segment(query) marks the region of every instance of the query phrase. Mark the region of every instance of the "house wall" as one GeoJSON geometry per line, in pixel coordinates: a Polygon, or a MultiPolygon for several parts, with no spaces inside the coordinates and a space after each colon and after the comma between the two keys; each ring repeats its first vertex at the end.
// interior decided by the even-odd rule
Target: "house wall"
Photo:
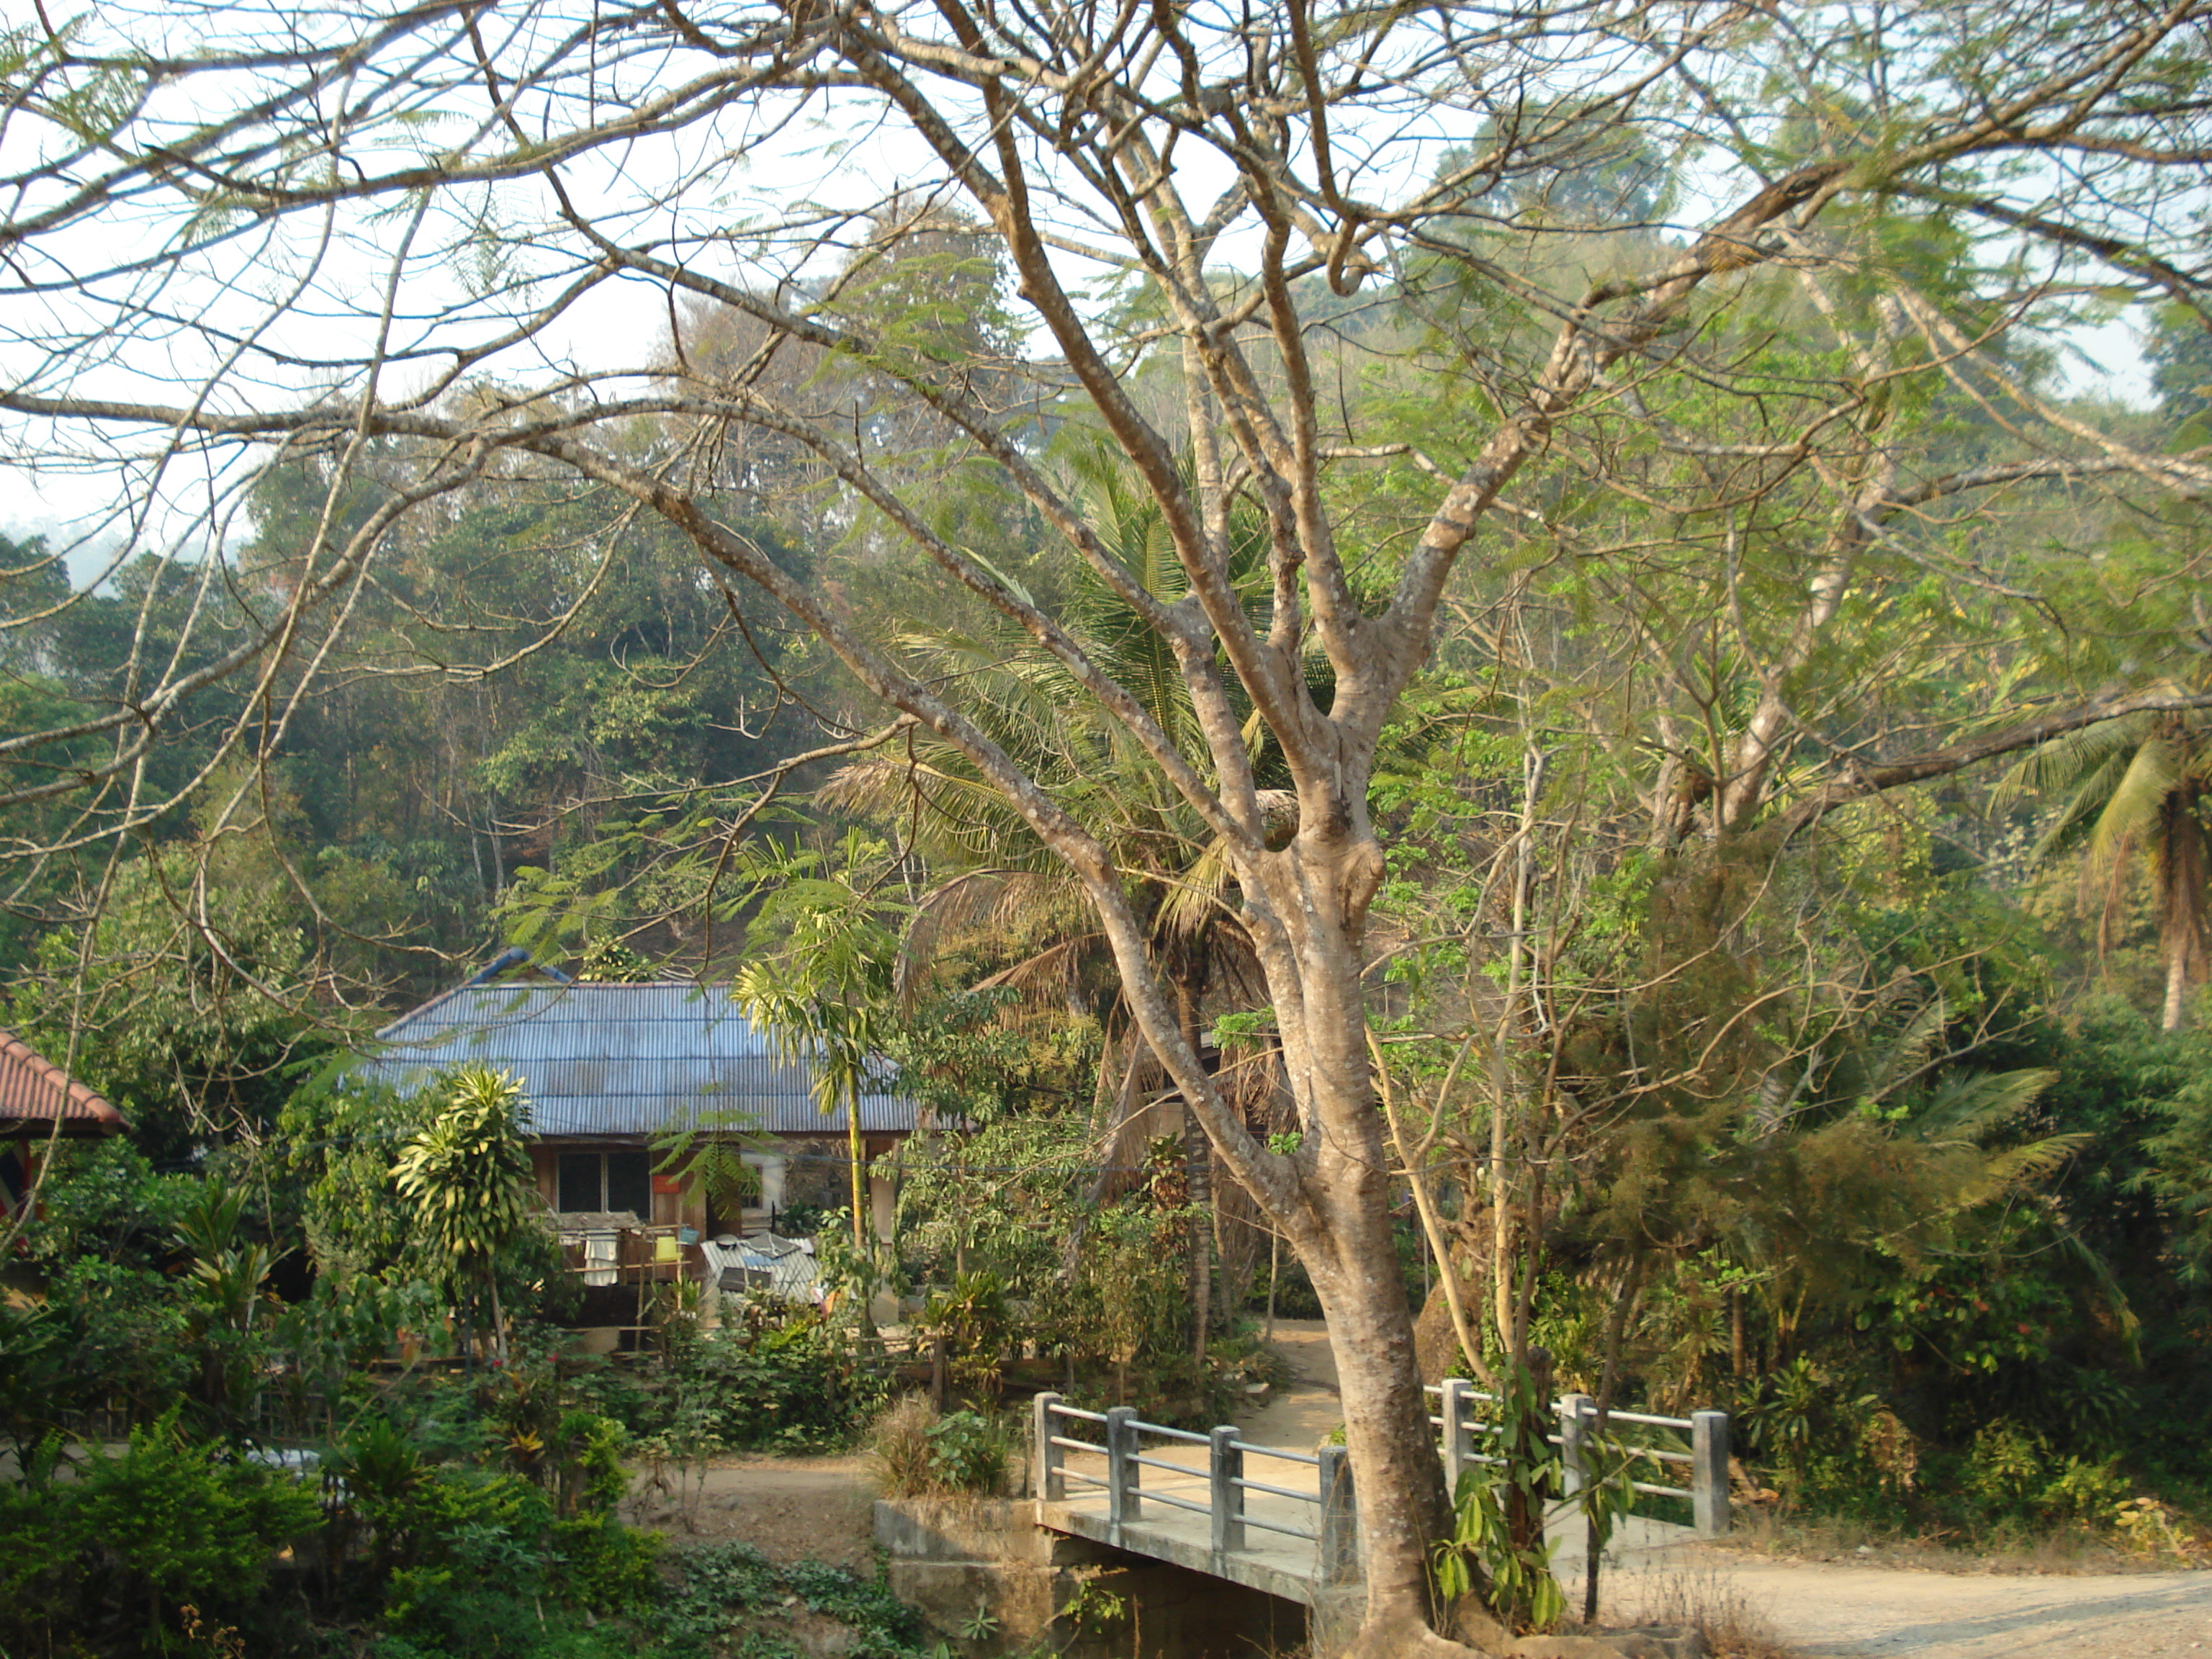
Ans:
{"type": "MultiPolygon", "coordinates": [[[[682,1194],[665,1177],[655,1176],[649,1224],[689,1226],[703,1235],[765,1227],[771,1210],[781,1210],[793,1195],[789,1189],[793,1160],[806,1161],[810,1153],[822,1153],[837,1161],[836,1189],[830,1201],[842,1206],[845,1199],[845,1142],[842,1137],[809,1137],[775,1139],[742,1156],[760,1175],[759,1192],[745,1200],[741,1224],[724,1212],[710,1216],[702,1194],[682,1194]]],[[[650,1148],[644,1137],[538,1140],[530,1146],[532,1175],[541,1199],[550,1211],[558,1206],[557,1160],[563,1152],[635,1152],[650,1148]]],[[[896,1189],[893,1182],[872,1174],[867,1183],[870,1218],[879,1237],[889,1241],[895,1228],[896,1189]]],[[[871,1136],[866,1143],[866,1154],[871,1160],[895,1150],[901,1136],[871,1136]]]]}
{"type": "MultiPolygon", "coordinates": [[[[556,1210],[558,1200],[557,1175],[559,1156],[568,1152],[635,1152],[649,1149],[643,1138],[568,1140],[533,1142],[529,1148],[534,1182],[548,1210],[556,1210]]],[[[650,1215],[640,1218],[648,1224],[705,1228],[705,1206],[702,1196],[682,1194],[672,1181],[657,1176],[653,1178],[650,1215]]]]}

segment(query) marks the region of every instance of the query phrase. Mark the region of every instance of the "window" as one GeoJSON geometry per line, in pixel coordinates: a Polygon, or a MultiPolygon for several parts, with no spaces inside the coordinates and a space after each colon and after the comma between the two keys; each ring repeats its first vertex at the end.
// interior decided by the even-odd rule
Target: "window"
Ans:
{"type": "Polygon", "coordinates": [[[562,1152],[557,1162],[557,1209],[563,1213],[629,1212],[646,1223],[651,1219],[651,1173],[649,1155],[643,1151],[617,1152],[562,1152]]]}

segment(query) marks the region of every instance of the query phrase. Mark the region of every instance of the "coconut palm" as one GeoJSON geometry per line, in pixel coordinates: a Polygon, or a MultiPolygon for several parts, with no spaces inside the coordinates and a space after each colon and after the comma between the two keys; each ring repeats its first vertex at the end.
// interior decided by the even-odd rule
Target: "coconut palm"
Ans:
{"type": "Polygon", "coordinates": [[[2162,1024],[2171,1031],[2185,1024],[2188,991],[2204,978],[2212,933],[2212,845],[2208,845],[2207,801],[2212,792],[2212,726],[2201,713],[2145,712],[2070,734],[2039,750],[2008,775],[1999,798],[2064,793],[2064,805],[2033,851],[2039,859],[2081,848],[2082,902],[2099,912],[2099,951],[2107,952],[2114,943],[2131,875],[2142,865],[2150,875],[2165,983],[2162,1024]]]}
{"type": "MultiPolygon", "coordinates": [[[[910,629],[897,642],[933,680],[961,684],[963,702],[997,743],[1100,839],[1127,876],[1188,1038],[1195,1046],[1209,1000],[1243,1007],[1264,1000],[1249,940],[1229,901],[1227,872],[1213,837],[1125,729],[1079,686],[1065,665],[1028,636],[1008,629],[979,635],[910,629]]],[[[902,956],[901,982],[908,992],[939,969],[945,940],[991,931],[1017,959],[983,982],[1083,1006],[1106,1002],[1113,1088],[1106,1143],[1120,1148],[1139,1104],[1164,1079],[1120,1004],[1105,942],[1075,879],[965,757],[948,744],[919,735],[906,756],[874,755],[844,767],[821,791],[825,801],[909,827],[913,848],[946,877],[919,906],[902,956]]],[[[1180,670],[1166,641],[1102,580],[1089,576],[1070,607],[1070,629],[1092,662],[1138,697],[1150,718],[1201,771],[1209,754],[1180,670]]],[[[1080,455],[1073,463],[1091,530],[1134,580],[1164,605],[1182,599],[1187,582],[1158,504],[1102,455],[1080,455]]],[[[1186,1125],[1187,1194],[1195,1212],[1211,1202],[1206,1143],[1194,1120],[1186,1125]]],[[[1201,1354],[1210,1299],[1205,1223],[1194,1220],[1194,1290],[1201,1354]]],[[[1255,537],[1249,569],[1264,580],[1255,537]]],[[[1109,1167],[1132,1161],[1109,1152],[1109,1167]]]]}

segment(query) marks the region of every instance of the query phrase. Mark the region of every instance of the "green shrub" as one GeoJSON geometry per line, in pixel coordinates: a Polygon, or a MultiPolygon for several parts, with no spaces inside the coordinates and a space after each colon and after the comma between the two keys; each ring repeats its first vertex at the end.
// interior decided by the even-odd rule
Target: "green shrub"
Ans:
{"type": "Polygon", "coordinates": [[[558,1564],[556,1577],[562,1600],[593,1613],[614,1613],[639,1610],[650,1602],[659,1584],[656,1569],[663,1541],[659,1534],[626,1527],[609,1516],[557,1520],[551,1528],[550,1543],[558,1564]]]}
{"type": "Polygon", "coordinates": [[[811,1308],[750,1306],[738,1320],[699,1339],[679,1370],[672,1398],[701,1395],[713,1402],[713,1433],[726,1446],[790,1450],[845,1444],[884,1403],[886,1389],[881,1374],[860,1361],[846,1334],[811,1308]]]}
{"type": "Polygon", "coordinates": [[[688,1550],[675,1558],[679,1577],[676,1593],[655,1615],[655,1625],[677,1652],[745,1654],[766,1659],[783,1644],[756,1630],[734,1644],[729,1640],[741,1614],[751,1609],[778,1607],[787,1597],[795,1597],[813,1612],[843,1624],[854,1632],[848,1659],[921,1659],[926,1627],[920,1615],[895,1597],[881,1580],[863,1579],[842,1569],[805,1559],[780,1570],[748,1546],[732,1544],[688,1550]]]}
{"type": "Polygon", "coordinates": [[[2050,1445],[2042,1436],[2002,1419],[1982,1428],[1975,1436],[1961,1478],[1962,1486],[1991,1517],[2015,1517],[2027,1514],[2051,1478],[2050,1445]]]}
{"type": "Polygon", "coordinates": [[[535,1591],[539,1586],[553,1516],[546,1494],[522,1476],[471,1468],[436,1467],[391,1457],[382,1441],[358,1442],[347,1469],[373,1469],[376,1481],[353,1493],[356,1520],[372,1534],[379,1569],[398,1575],[429,1571],[492,1577],[535,1591]],[[373,1445],[378,1451],[374,1462],[365,1455],[373,1445]]]}
{"type": "Polygon", "coordinates": [[[91,1458],[73,1489],[56,1486],[53,1496],[66,1495],[84,1534],[112,1553],[125,1577],[141,1583],[151,1596],[167,1603],[230,1606],[251,1596],[265,1580],[276,1550],[314,1529],[323,1519],[317,1492],[286,1476],[226,1458],[218,1449],[191,1441],[180,1432],[174,1408],[156,1423],[134,1431],[123,1456],[91,1458]]]}
{"type": "Polygon", "coordinates": [[[917,1334],[943,1345],[947,1374],[954,1388],[971,1398],[997,1397],[1004,1360],[1012,1343],[1012,1327],[1007,1306],[1006,1283],[997,1273],[986,1270],[958,1275],[951,1287],[931,1291],[915,1323],[917,1334]]]}
{"type": "Polygon", "coordinates": [[[2117,1457],[2097,1462],[2069,1455],[2061,1472],[2045,1486],[2039,1498],[2039,1508],[2050,1518],[2108,1528],[2133,1494],[2130,1483],[2118,1473],[2117,1457]]]}
{"type": "Polygon", "coordinates": [[[914,1498],[997,1492],[1002,1485],[1010,1455],[1009,1438],[1000,1425],[976,1413],[964,1410],[939,1416],[925,1396],[909,1394],[879,1416],[869,1435],[869,1453],[879,1488],[890,1498],[914,1498]]]}
{"type": "Polygon", "coordinates": [[[926,1430],[932,1473],[941,1488],[954,1492],[991,1492],[998,1490],[1003,1480],[1008,1459],[1006,1437],[996,1424],[972,1411],[960,1411],[945,1415],[926,1430]]]}
{"type": "Polygon", "coordinates": [[[72,1486],[57,1486],[52,1480],[63,1444],[58,1437],[48,1439],[23,1462],[20,1480],[0,1484],[0,1653],[52,1651],[56,1634],[70,1632],[77,1620],[88,1567],[88,1537],[72,1486]]]}
{"type": "Polygon", "coordinates": [[[404,1571],[393,1578],[386,1631],[374,1650],[378,1659],[635,1659],[641,1644],[629,1632],[583,1629],[539,1595],[485,1583],[449,1570],[424,1568],[404,1571]]]}
{"type": "Polygon", "coordinates": [[[549,1460],[557,1511],[566,1518],[599,1516],[611,1512],[628,1492],[629,1476],[620,1455],[629,1439],[628,1431],[619,1421],[589,1412],[570,1411],[561,1417],[549,1460]]]}
{"type": "Polygon", "coordinates": [[[98,1621],[158,1647],[182,1606],[225,1616],[251,1607],[279,1549],[317,1528],[324,1520],[316,1494],[284,1475],[235,1460],[226,1447],[191,1440],[179,1431],[174,1410],[158,1422],[136,1430],[122,1455],[85,1456],[72,1480],[63,1479],[63,1442],[51,1438],[23,1465],[19,1480],[0,1486],[0,1651],[46,1651],[98,1621]]]}

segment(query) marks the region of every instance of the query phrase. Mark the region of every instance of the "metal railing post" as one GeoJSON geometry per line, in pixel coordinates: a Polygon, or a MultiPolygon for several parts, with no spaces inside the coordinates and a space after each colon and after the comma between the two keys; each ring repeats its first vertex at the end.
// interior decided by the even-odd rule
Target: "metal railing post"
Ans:
{"type": "Polygon", "coordinates": [[[1465,1465],[1467,1445],[1466,1409],[1470,1385],[1466,1379],[1446,1377],[1441,1386],[1441,1407],[1443,1469],[1448,1498],[1456,1504],[1460,1475],[1465,1465]]]}
{"type": "Polygon", "coordinates": [[[1729,1432],[1728,1414],[1710,1409],[1692,1414],[1692,1494],[1694,1530],[1700,1538],[1719,1537],[1729,1531],[1729,1432]]]}
{"type": "Polygon", "coordinates": [[[1066,1483],[1061,1474],[1062,1449],[1053,1443],[1055,1431],[1054,1408],[1060,1405],[1064,1396],[1052,1391],[1036,1395],[1033,1403],[1033,1437],[1036,1495],[1049,1502],[1064,1501],[1066,1483]]]}
{"type": "Polygon", "coordinates": [[[1141,1502],[1139,1492],[1141,1466],[1133,1460],[1138,1449],[1135,1408],[1115,1407],[1106,1413],[1106,1439],[1108,1452],[1109,1524],[1115,1528],[1141,1516],[1141,1502]]]}
{"type": "Polygon", "coordinates": [[[1212,1527],[1212,1548],[1218,1555],[1246,1549],[1245,1490],[1241,1484],[1243,1470],[1243,1455],[1236,1443],[1241,1432],[1235,1425],[1214,1426],[1210,1434],[1210,1514],[1212,1527]]]}
{"type": "Polygon", "coordinates": [[[1565,1498],[1574,1498],[1589,1484],[1589,1439],[1595,1415],[1595,1401],[1587,1394],[1571,1393],[1561,1395],[1556,1407],[1559,1417],[1565,1498]]]}
{"type": "Polygon", "coordinates": [[[1319,1530],[1319,1573],[1324,1583],[1342,1583],[1358,1577],[1357,1505],[1352,1472],[1344,1447],[1329,1446],[1320,1449],[1319,1487],[1321,1521],[1319,1530]]]}

